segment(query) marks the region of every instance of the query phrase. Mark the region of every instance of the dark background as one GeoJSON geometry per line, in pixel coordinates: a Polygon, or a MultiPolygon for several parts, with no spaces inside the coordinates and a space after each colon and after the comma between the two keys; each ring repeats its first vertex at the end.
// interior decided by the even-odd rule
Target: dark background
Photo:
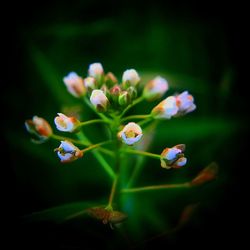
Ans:
{"type": "MultiPolygon", "coordinates": [[[[194,94],[199,105],[198,113],[185,120],[191,129],[190,133],[198,133],[199,126],[193,127],[193,123],[203,124],[200,137],[194,139],[185,131],[178,137],[190,143],[190,154],[195,155],[199,147],[204,147],[204,154],[194,158],[191,163],[204,166],[215,159],[221,167],[221,181],[205,191],[205,199],[202,192],[193,194],[191,200],[202,200],[205,204],[192,222],[171,238],[163,237],[150,241],[147,245],[150,249],[162,241],[165,246],[203,247],[228,246],[234,243],[241,245],[245,239],[242,223],[247,216],[244,209],[244,191],[242,175],[247,166],[242,160],[246,152],[245,139],[247,132],[247,102],[243,95],[246,91],[246,79],[242,78],[241,70],[244,64],[244,56],[246,52],[244,44],[244,7],[239,4],[205,3],[120,2],[66,1],[65,2],[8,4],[6,11],[7,17],[3,22],[6,46],[8,71],[3,96],[5,115],[3,148],[7,148],[8,164],[4,165],[8,177],[3,189],[6,197],[6,231],[12,241],[24,246],[62,248],[84,247],[91,250],[101,242],[104,248],[110,246],[110,240],[117,238],[115,233],[97,225],[93,226],[103,237],[96,236],[87,231],[82,236],[82,228],[78,224],[58,226],[51,223],[26,224],[19,218],[24,215],[50,207],[79,200],[82,195],[86,198],[101,197],[100,189],[107,187],[105,182],[99,187],[92,187],[92,183],[86,183],[86,190],[82,193],[77,188],[82,181],[76,179],[77,173],[64,179],[63,175],[71,173],[66,171],[59,176],[55,168],[51,169],[57,162],[51,149],[54,145],[41,145],[41,149],[36,149],[29,144],[29,138],[23,126],[23,121],[37,113],[52,122],[57,111],[63,109],[62,100],[69,106],[75,105],[75,101],[69,97],[63,88],[54,89],[49,87],[49,82],[57,82],[68,72],[73,70],[86,74],[87,65],[98,60],[119,76],[125,68],[133,67],[146,75],[161,72],[169,77],[179,92],[184,87],[194,94]],[[205,132],[205,123],[210,131],[214,129],[214,133],[205,132]],[[51,71],[56,69],[59,78],[51,71]],[[58,177],[57,183],[53,181],[58,177]],[[39,158],[43,154],[47,155],[39,158]]],[[[177,135],[173,133],[168,139],[173,144],[177,135]]],[[[190,170],[191,174],[184,173],[183,178],[196,173],[190,170]]],[[[163,142],[159,141],[158,147],[162,149],[163,142]]],[[[117,240],[112,247],[117,249],[117,240]]],[[[92,229],[91,222],[87,221],[88,226],[92,229]]],[[[144,248],[144,243],[138,246],[144,248]]],[[[146,178],[140,182],[147,182],[146,178]]]]}

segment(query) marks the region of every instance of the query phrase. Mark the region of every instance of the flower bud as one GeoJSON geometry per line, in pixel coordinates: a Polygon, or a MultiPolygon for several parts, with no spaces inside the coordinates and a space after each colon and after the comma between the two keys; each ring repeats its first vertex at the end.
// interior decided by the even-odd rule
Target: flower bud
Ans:
{"type": "Polygon", "coordinates": [[[119,94],[118,103],[122,106],[127,106],[129,103],[129,99],[130,99],[127,91],[122,91],[120,95],[119,94]]]}
{"type": "Polygon", "coordinates": [[[108,99],[102,90],[93,90],[90,97],[90,102],[95,106],[96,110],[100,112],[104,112],[108,110],[107,109],[109,105],[109,101],[108,99]]]}
{"type": "Polygon", "coordinates": [[[46,139],[52,135],[52,129],[48,122],[44,119],[40,117],[36,116],[33,116],[32,120],[26,120],[25,123],[26,128],[28,132],[35,135],[40,139],[46,139]]]}
{"type": "Polygon", "coordinates": [[[133,122],[129,122],[118,134],[118,137],[122,139],[124,143],[128,145],[132,145],[140,140],[143,134],[142,135],[142,130],[140,126],[133,122]]]}
{"type": "Polygon", "coordinates": [[[162,97],[168,89],[168,85],[167,81],[163,78],[159,76],[150,81],[146,84],[143,92],[143,96],[148,100],[151,101],[162,97]]]}
{"type": "Polygon", "coordinates": [[[119,85],[117,85],[113,86],[110,90],[110,94],[115,96],[119,96],[119,95],[121,91],[121,89],[119,85]]]}
{"type": "Polygon", "coordinates": [[[122,79],[123,83],[129,83],[129,85],[136,86],[140,80],[140,78],[136,70],[132,69],[128,69],[130,70],[126,70],[123,74],[122,79]]]}
{"type": "Polygon", "coordinates": [[[106,84],[109,88],[113,86],[118,83],[118,81],[114,74],[112,72],[108,72],[105,77],[105,82],[106,84]]]}
{"type": "Polygon", "coordinates": [[[118,99],[121,92],[121,89],[119,85],[116,85],[114,86],[109,90],[111,99],[112,99],[114,103],[118,103],[118,99]]]}
{"type": "Polygon", "coordinates": [[[169,119],[173,116],[177,114],[178,110],[178,108],[176,102],[176,98],[173,96],[169,96],[171,97],[168,97],[157,105],[151,112],[155,119],[163,118],[164,119],[169,119]]]}
{"type": "Polygon", "coordinates": [[[196,109],[196,105],[194,104],[194,100],[193,96],[188,93],[188,91],[185,91],[180,94],[176,96],[176,102],[178,109],[179,107],[178,114],[186,114],[190,112],[191,112],[196,109]]]}
{"type": "Polygon", "coordinates": [[[66,141],[61,141],[60,147],[55,149],[55,150],[62,163],[66,163],[71,162],[77,159],[82,157],[83,155],[82,151],[77,147],[69,141],[65,140],[66,141]]]}
{"type": "Polygon", "coordinates": [[[215,179],[216,178],[218,174],[218,170],[219,168],[217,164],[218,163],[213,162],[206,167],[200,172],[198,174],[191,182],[191,185],[194,186],[198,186],[211,181],[215,179]]]}
{"type": "Polygon", "coordinates": [[[54,120],[56,126],[59,131],[68,132],[72,132],[77,128],[80,123],[75,117],[68,117],[65,115],[61,113],[58,113],[58,115],[54,120]]]}
{"type": "Polygon", "coordinates": [[[95,78],[91,77],[88,77],[84,79],[84,83],[85,87],[89,90],[94,90],[97,86],[95,78]]]}
{"type": "Polygon", "coordinates": [[[173,168],[179,168],[185,165],[187,161],[187,160],[184,156],[183,151],[185,150],[185,146],[184,144],[180,144],[170,148],[165,148],[161,154],[161,167],[164,168],[168,169],[173,168]]]}
{"type": "Polygon", "coordinates": [[[131,101],[134,100],[137,96],[137,91],[135,87],[131,86],[128,88],[127,88],[126,92],[127,91],[131,101]]]}
{"type": "Polygon", "coordinates": [[[89,76],[96,78],[100,78],[101,75],[103,75],[104,71],[101,63],[92,63],[94,64],[90,64],[89,67],[88,72],[89,76]]]}
{"type": "Polygon", "coordinates": [[[70,92],[73,96],[78,97],[79,97],[83,96],[86,92],[86,88],[85,88],[83,79],[74,72],[72,72],[67,75],[69,76],[64,77],[63,80],[67,88],[68,92],[70,92]]]}

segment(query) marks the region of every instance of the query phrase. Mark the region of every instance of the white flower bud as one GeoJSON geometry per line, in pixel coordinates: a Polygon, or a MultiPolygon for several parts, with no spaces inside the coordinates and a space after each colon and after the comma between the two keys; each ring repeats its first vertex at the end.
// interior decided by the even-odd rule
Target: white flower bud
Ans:
{"type": "Polygon", "coordinates": [[[151,112],[154,117],[154,118],[159,119],[157,118],[162,118],[169,119],[173,116],[177,114],[178,110],[178,108],[176,102],[176,98],[173,96],[169,96],[171,97],[168,97],[157,105],[151,112]]]}
{"type": "Polygon", "coordinates": [[[196,109],[196,105],[194,104],[194,100],[193,96],[188,93],[188,91],[185,91],[180,94],[176,96],[176,103],[179,109],[178,113],[183,114],[185,114],[191,112],[196,109]]]}
{"type": "Polygon", "coordinates": [[[68,132],[73,132],[77,127],[80,123],[75,117],[68,117],[65,115],[61,113],[58,113],[58,115],[54,120],[56,126],[59,131],[68,132]]]}
{"type": "Polygon", "coordinates": [[[109,100],[108,99],[102,90],[93,90],[90,97],[90,101],[95,107],[98,111],[102,112],[107,110],[109,104],[109,100]]]}
{"type": "Polygon", "coordinates": [[[81,97],[82,96],[86,93],[86,89],[84,85],[83,79],[74,72],[72,72],[67,75],[69,76],[64,77],[63,80],[67,88],[68,92],[70,92],[73,96],[77,97],[81,97]]]}
{"type": "Polygon", "coordinates": [[[88,77],[84,79],[84,84],[87,89],[92,89],[92,90],[96,88],[96,82],[95,78],[91,77],[88,77]]]}
{"type": "Polygon", "coordinates": [[[154,100],[160,98],[165,94],[168,89],[168,85],[167,81],[163,78],[159,76],[155,78],[147,83],[145,86],[143,94],[146,99],[149,100],[154,100]]]}
{"type": "Polygon", "coordinates": [[[96,78],[100,77],[104,72],[103,68],[101,63],[92,63],[94,64],[90,64],[89,67],[88,72],[89,76],[96,78]]]}
{"type": "Polygon", "coordinates": [[[122,79],[123,82],[128,82],[132,85],[134,86],[137,85],[140,80],[140,78],[136,70],[132,69],[128,69],[130,70],[126,70],[123,74],[122,79]]]}

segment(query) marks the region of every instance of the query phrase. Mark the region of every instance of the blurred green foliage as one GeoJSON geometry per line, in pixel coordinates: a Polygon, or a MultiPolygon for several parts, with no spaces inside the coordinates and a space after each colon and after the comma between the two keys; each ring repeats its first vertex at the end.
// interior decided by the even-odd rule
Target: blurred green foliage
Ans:
{"type": "MultiPolygon", "coordinates": [[[[5,132],[17,187],[19,216],[23,216],[52,207],[63,206],[58,208],[61,212],[52,209],[52,216],[46,211],[41,217],[61,219],[61,215],[68,216],[68,212],[86,208],[86,204],[103,204],[108,196],[111,184],[109,179],[91,153],[82,159],[67,165],[61,165],[53,150],[59,144],[53,141],[40,145],[35,145],[31,143],[23,125],[24,120],[36,115],[44,117],[52,124],[56,113],[72,108],[81,111],[81,121],[95,117],[85,105],[68,94],[61,78],[73,70],[85,77],[89,63],[98,62],[102,63],[106,71],[112,71],[120,79],[123,71],[128,68],[136,68],[144,81],[159,74],[169,80],[170,89],[167,95],[186,90],[193,94],[197,107],[196,111],[184,117],[161,122],[156,130],[154,140],[149,150],[159,154],[165,147],[183,143],[187,145],[188,164],[185,168],[174,171],[163,171],[158,161],[149,159],[145,163],[135,185],[139,186],[166,183],[179,183],[192,179],[198,172],[212,161],[218,161],[220,168],[219,180],[197,190],[169,190],[132,195],[127,194],[122,197],[120,210],[127,212],[129,217],[125,225],[125,231],[130,233],[131,241],[138,243],[175,226],[182,210],[186,205],[201,202],[201,210],[191,226],[198,228],[208,223],[203,215],[213,216],[213,211],[220,206],[234,170],[234,154],[228,153],[238,139],[238,131],[243,127],[240,114],[236,112],[240,99],[235,93],[237,78],[237,68],[234,63],[228,31],[223,19],[220,15],[208,16],[198,13],[190,6],[177,7],[173,4],[166,7],[150,4],[133,9],[124,3],[123,8],[116,8],[108,3],[106,11],[100,11],[105,4],[101,2],[98,10],[93,1],[78,2],[74,5],[61,3],[43,7],[17,24],[17,40],[21,49],[19,56],[19,82],[14,85],[18,88],[3,98],[8,102],[11,122],[5,132]]],[[[82,232],[93,237],[102,238],[99,234],[107,234],[107,228],[92,221],[66,222],[63,228],[67,232],[66,227],[82,232]]],[[[83,129],[90,139],[95,142],[102,141],[105,130],[98,125],[83,129]]],[[[149,112],[157,102],[147,104],[143,103],[133,109],[138,113],[149,112]]],[[[112,231],[108,231],[116,241],[112,242],[101,239],[107,246],[116,246],[121,236],[112,231]]],[[[132,156],[129,172],[136,162],[132,156]]],[[[74,244],[81,244],[76,240],[74,244]]]]}

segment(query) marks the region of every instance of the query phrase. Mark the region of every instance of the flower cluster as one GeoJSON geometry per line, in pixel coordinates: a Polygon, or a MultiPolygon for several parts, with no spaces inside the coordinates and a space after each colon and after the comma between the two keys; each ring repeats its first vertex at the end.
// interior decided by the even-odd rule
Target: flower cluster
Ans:
{"type": "Polygon", "coordinates": [[[104,169],[115,181],[111,191],[109,202],[107,208],[108,213],[104,208],[104,216],[100,218],[105,222],[109,221],[113,222],[115,217],[119,212],[112,212],[112,203],[117,185],[117,176],[119,172],[119,167],[113,168],[104,162],[102,154],[105,153],[117,158],[118,166],[120,154],[135,154],[158,159],[162,168],[169,169],[175,169],[183,167],[187,162],[187,158],[184,156],[185,144],[180,144],[170,148],[165,148],[161,154],[157,154],[136,150],[135,144],[139,142],[143,142],[143,133],[144,129],[150,123],[158,119],[169,119],[173,117],[183,116],[195,110],[194,98],[187,91],[167,97],[160,102],[147,114],[126,116],[126,114],[132,107],[141,102],[146,101],[150,102],[157,101],[165,95],[169,88],[168,81],[159,75],[142,85],[141,78],[135,69],[131,69],[125,70],[121,77],[121,81],[111,72],[105,73],[101,63],[94,63],[89,66],[87,75],[84,78],[73,71],[62,79],[67,89],[70,94],[86,103],[97,115],[98,119],[87,121],[79,121],[76,117],[68,116],[62,113],[58,113],[54,120],[56,129],[62,132],[73,133],[77,134],[82,132],[81,127],[97,123],[102,123],[108,126],[111,136],[108,140],[93,145],[89,139],[76,141],[70,137],[66,137],[55,134],[48,122],[44,119],[34,115],[33,120],[27,120],[25,123],[27,130],[32,134],[41,142],[50,139],[60,141],[60,145],[54,150],[62,163],[68,163],[76,160],[82,157],[87,151],[98,150],[94,152],[99,155],[98,160],[103,165],[104,169]],[[113,144],[115,149],[103,148],[107,144],[113,144]],[[86,147],[80,150],[75,144],[86,147]],[[135,124],[134,120],[141,120],[135,124]]]}

